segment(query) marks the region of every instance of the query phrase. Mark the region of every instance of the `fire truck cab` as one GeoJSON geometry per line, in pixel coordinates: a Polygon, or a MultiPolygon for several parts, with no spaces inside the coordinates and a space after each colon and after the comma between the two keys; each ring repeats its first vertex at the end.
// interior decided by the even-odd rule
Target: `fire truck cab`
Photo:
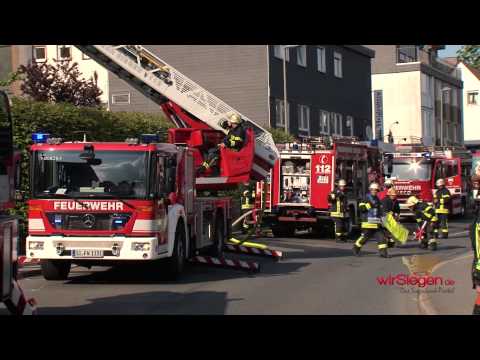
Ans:
{"type": "Polygon", "coordinates": [[[334,188],[338,180],[342,178],[346,180],[349,212],[349,228],[350,232],[356,226],[359,218],[357,208],[359,201],[367,192],[369,181],[381,181],[382,177],[381,157],[378,148],[359,142],[356,138],[342,137],[320,137],[306,139],[301,143],[277,144],[280,156],[271,172],[271,176],[268,182],[257,186],[257,199],[265,204],[263,221],[271,226],[274,235],[278,237],[293,236],[295,229],[310,228],[320,231],[325,228],[325,222],[331,224],[329,213],[328,195],[334,188]]]}
{"type": "Polygon", "coordinates": [[[123,143],[79,142],[63,142],[59,139],[49,139],[47,134],[34,134],[35,144],[31,146],[31,195],[28,212],[29,234],[27,238],[27,256],[41,260],[42,271],[46,280],[59,280],[67,278],[72,263],[86,266],[114,264],[123,261],[144,261],[165,259],[168,264],[167,272],[175,279],[180,274],[189,255],[204,251],[217,256],[221,253],[229,231],[231,218],[229,198],[208,198],[196,196],[194,153],[189,147],[154,142],[151,135],[143,136],[141,142],[137,139],[128,139],[123,143]]]}
{"type": "Polygon", "coordinates": [[[386,175],[392,179],[399,198],[402,217],[413,216],[405,205],[406,199],[413,195],[426,202],[432,203],[436,188],[435,184],[438,179],[443,178],[452,196],[450,204],[450,215],[463,215],[470,205],[470,195],[471,186],[469,178],[472,165],[472,157],[470,152],[464,148],[454,147],[434,148],[416,144],[406,145],[395,145],[395,152],[385,154],[391,161],[390,169],[384,168],[386,175]]]}

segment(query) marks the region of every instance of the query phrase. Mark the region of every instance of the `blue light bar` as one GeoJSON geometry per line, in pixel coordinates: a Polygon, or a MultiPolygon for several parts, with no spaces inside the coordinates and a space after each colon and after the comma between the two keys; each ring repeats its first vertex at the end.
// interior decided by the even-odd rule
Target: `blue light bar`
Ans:
{"type": "Polygon", "coordinates": [[[160,141],[159,135],[157,134],[142,134],[141,137],[141,143],[146,144],[148,144],[158,142],[160,141]]]}
{"type": "Polygon", "coordinates": [[[33,133],[32,136],[32,141],[37,144],[40,143],[46,143],[48,139],[50,136],[50,134],[46,133],[33,133]]]}
{"type": "Polygon", "coordinates": [[[123,224],[123,219],[117,219],[113,221],[116,223],[114,224],[123,224]]]}

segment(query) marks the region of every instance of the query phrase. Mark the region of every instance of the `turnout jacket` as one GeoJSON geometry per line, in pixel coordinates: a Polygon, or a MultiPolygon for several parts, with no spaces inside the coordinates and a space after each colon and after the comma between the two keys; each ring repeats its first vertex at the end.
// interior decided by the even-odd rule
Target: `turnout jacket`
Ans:
{"type": "Polygon", "coordinates": [[[236,150],[240,150],[243,146],[245,142],[246,136],[246,130],[242,124],[241,124],[236,127],[236,128],[229,130],[229,131],[223,141],[224,145],[228,148],[236,150]]]}
{"type": "Polygon", "coordinates": [[[383,209],[382,204],[378,196],[374,196],[370,194],[368,194],[365,199],[365,200],[359,203],[359,208],[362,212],[363,215],[361,227],[365,229],[376,229],[380,228],[381,220],[382,215],[383,217],[383,209]]]}
{"type": "Polygon", "coordinates": [[[336,189],[329,194],[328,198],[330,215],[331,217],[344,218],[348,216],[348,210],[347,212],[348,207],[347,198],[345,193],[339,189],[336,189]]]}
{"type": "Polygon", "coordinates": [[[443,188],[436,191],[434,195],[434,203],[436,211],[436,213],[441,214],[448,214],[449,212],[449,205],[451,197],[450,192],[446,187],[443,187],[443,188]]]}
{"type": "Polygon", "coordinates": [[[438,220],[435,210],[432,205],[427,205],[429,204],[423,202],[419,202],[414,208],[414,212],[417,223],[419,223],[423,221],[434,222],[438,220]]]}
{"type": "Polygon", "coordinates": [[[383,210],[385,214],[389,212],[391,212],[395,215],[401,214],[400,213],[400,208],[399,203],[397,200],[393,200],[389,197],[387,195],[382,201],[383,210]]]}

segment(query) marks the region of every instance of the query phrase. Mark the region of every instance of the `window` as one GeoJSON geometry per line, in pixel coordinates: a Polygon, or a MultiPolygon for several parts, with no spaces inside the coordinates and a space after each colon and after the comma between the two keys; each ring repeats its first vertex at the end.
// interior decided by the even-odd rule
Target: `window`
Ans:
{"type": "MultiPolygon", "coordinates": [[[[285,51],[283,45],[274,45],[274,56],[280,59],[283,59],[285,51]]],[[[290,49],[287,49],[286,60],[287,61],[289,61],[290,49]]]]}
{"type": "Polygon", "coordinates": [[[57,60],[60,61],[68,61],[72,59],[71,48],[71,46],[69,45],[58,45],[57,48],[57,60]]]}
{"type": "Polygon", "coordinates": [[[326,51],[324,47],[319,47],[316,49],[317,55],[317,71],[325,73],[326,71],[326,51]]]}
{"type": "MultiPolygon", "coordinates": [[[[283,100],[275,99],[275,110],[276,126],[279,127],[285,127],[285,115],[284,108],[283,104],[284,104],[283,100]]],[[[290,111],[289,104],[287,101],[287,120],[289,119],[290,111]]]]}
{"type": "Polygon", "coordinates": [[[421,82],[422,102],[422,106],[430,108],[433,108],[433,100],[434,94],[433,77],[425,74],[421,72],[421,82]]]}
{"type": "Polygon", "coordinates": [[[119,105],[131,104],[130,103],[130,93],[123,93],[121,94],[112,94],[112,104],[119,105]]]}
{"type": "Polygon", "coordinates": [[[336,124],[335,126],[336,120],[336,114],[332,113],[330,113],[329,116],[329,134],[335,134],[336,124]]]}
{"type": "Polygon", "coordinates": [[[328,134],[330,133],[329,128],[329,113],[325,111],[321,110],[320,111],[319,115],[320,117],[320,134],[328,134]]]}
{"type": "Polygon", "coordinates": [[[304,45],[302,46],[301,46],[296,49],[297,57],[297,65],[299,65],[305,67],[307,66],[306,53],[306,46],[304,45]]]}
{"type": "Polygon", "coordinates": [[[353,124],[354,122],[354,118],[351,116],[347,116],[346,119],[345,135],[349,136],[353,136],[354,132],[354,128],[353,124]]]}
{"type": "Polygon", "coordinates": [[[342,54],[338,53],[339,52],[334,52],[334,73],[335,77],[341,78],[343,77],[342,60],[342,54]]]}
{"type": "Polygon", "coordinates": [[[330,130],[332,134],[337,135],[342,135],[342,118],[343,118],[341,114],[336,113],[331,115],[334,120],[333,123],[333,127],[330,127],[330,130]]]}
{"type": "Polygon", "coordinates": [[[33,58],[35,61],[36,62],[45,62],[46,60],[46,46],[44,45],[38,46],[40,45],[35,45],[32,50],[33,52],[33,58]]]}
{"type": "Polygon", "coordinates": [[[454,143],[457,143],[458,141],[458,136],[457,125],[453,125],[453,139],[452,139],[454,143]]]}
{"type": "Polygon", "coordinates": [[[478,91],[469,91],[467,94],[467,103],[470,105],[478,105],[478,91]]]}
{"type": "Polygon", "coordinates": [[[299,105],[298,107],[299,113],[298,119],[299,125],[299,130],[309,132],[310,130],[310,110],[308,106],[303,105],[299,105]]]}
{"type": "Polygon", "coordinates": [[[458,105],[458,93],[456,88],[452,88],[451,93],[452,106],[457,107],[458,105]]]}

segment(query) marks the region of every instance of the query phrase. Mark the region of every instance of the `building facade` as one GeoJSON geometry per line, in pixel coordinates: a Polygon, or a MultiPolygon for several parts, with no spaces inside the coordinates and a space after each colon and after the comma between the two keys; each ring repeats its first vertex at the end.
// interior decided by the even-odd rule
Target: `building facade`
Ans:
{"type": "MultiPolygon", "coordinates": [[[[362,46],[320,45],[303,45],[288,50],[286,65],[288,125],[289,131],[298,136],[316,136],[322,134],[354,135],[363,139],[368,138],[371,115],[371,59],[374,55],[373,51],[362,46]]],[[[283,45],[149,45],[148,49],[224,101],[264,127],[285,128],[286,124],[283,105],[283,53],[283,45]]],[[[113,74],[109,74],[110,110],[115,111],[141,111],[156,112],[161,111],[159,106],[113,74]]]]}
{"type": "MultiPolygon", "coordinates": [[[[70,61],[72,63],[78,63],[78,68],[81,73],[83,78],[90,79],[96,71],[98,76],[97,85],[102,91],[100,98],[103,104],[108,108],[109,104],[108,72],[105,68],[86,56],[79,50],[72,45],[12,45],[11,49],[12,69],[16,70],[21,64],[25,65],[33,61],[39,64],[45,63],[54,64],[60,62],[70,61]]],[[[17,81],[10,90],[17,96],[21,96],[20,85],[17,81]]]]}
{"type": "Polygon", "coordinates": [[[445,58],[444,61],[456,67],[460,72],[463,83],[463,121],[464,125],[463,134],[465,145],[469,148],[476,149],[480,149],[480,100],[479,96],[480,88],[480,69],[477,69],[461,61],[458,62],[457,58],[445,58]]]}
{"type": "Polygon", "coordinates": [[[395,143],[411,143],[422,142],[426,145],[450,145],[463,143],[462,96],[462,90],[463,86],[459,72],[454,67],[438,58],[437,52],[445,46],[438,45],[366,45],[376,51],[372,69],[372,100],[373,114],[372,123],[376,138],[387,140],[388,133],[391,131],[395,143]]]}

